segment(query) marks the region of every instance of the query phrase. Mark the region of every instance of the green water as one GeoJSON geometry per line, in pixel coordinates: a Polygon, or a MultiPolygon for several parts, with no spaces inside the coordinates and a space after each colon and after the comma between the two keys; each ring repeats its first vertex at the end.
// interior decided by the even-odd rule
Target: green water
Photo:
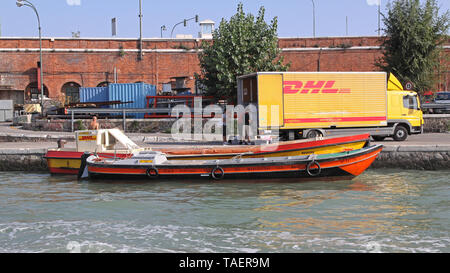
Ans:
{"type": "Polygon", "coordinates": [[[248,181],[212,182],[171,181],[167,182],[136,182],[118,181],[78,182],[72,176],[51,176],[47,174],[27,174],[15,172],[0,172],[0,252],[450,252],[450,171],[415,171],[370,169],[352,181],[314,182],[295,183],[291,180],[283,182],[272,180],[261,183],[253,183],[248,181]]]}

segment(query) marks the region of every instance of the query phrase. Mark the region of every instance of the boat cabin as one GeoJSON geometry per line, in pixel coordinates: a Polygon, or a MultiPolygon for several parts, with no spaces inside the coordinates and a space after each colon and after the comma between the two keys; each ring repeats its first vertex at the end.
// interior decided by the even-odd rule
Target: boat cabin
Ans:
{"type": "Polygon", "coordinates": [[[101,129],[99,130],[83,130],[75,132],[76,142],[76,150],[79,152],[99,152],[112,151],[116,149],[116,145],[120,144],[130,151],[138,149],[140,147],[136,144],[118,129],[101,129]]]}

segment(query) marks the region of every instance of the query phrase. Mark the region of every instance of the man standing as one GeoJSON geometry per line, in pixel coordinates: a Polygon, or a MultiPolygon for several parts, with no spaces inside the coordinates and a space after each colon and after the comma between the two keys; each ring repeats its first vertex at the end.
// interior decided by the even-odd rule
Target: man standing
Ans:
{"type": "Polygon", "coordinates": [[[99,130],[99,124],[97,122],[97,118],[98,117],[94,116],[89,126],[89,130],[99,130]]]}

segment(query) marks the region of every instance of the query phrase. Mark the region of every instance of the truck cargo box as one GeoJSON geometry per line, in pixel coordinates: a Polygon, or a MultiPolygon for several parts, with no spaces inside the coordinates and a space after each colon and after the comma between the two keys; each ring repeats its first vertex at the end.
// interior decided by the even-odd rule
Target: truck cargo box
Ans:
{"type": "Polygon", "coordinates": [[[280,129],[307,128],[329,128],[366,127],[387,126],[387,75],[383,72],[259,72],[238,77],[238,104],[244,105],[253,104],[258,107],[258,129],[267,129],[276,127],[280,129]]]}

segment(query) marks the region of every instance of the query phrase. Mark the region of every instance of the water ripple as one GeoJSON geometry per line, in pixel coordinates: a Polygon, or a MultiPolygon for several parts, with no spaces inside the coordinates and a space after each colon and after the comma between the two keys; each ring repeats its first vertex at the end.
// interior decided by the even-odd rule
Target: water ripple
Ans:
{"type": "Polygon", "coordinates": [[[244,252],[248,253],[263,252],[450,252],[450,217],[448,213],[450,190],[448,183],[450,172],[408,172],[400,170],[369,170],[361,176],[351,181],[296,183],[250,183],[239,181],[228,183],[191,183],[187,181],[148,183],[137,183],[79,182],[69,177],[55,177],[44,174],[0,173],[0,252],[244,252]]]}

